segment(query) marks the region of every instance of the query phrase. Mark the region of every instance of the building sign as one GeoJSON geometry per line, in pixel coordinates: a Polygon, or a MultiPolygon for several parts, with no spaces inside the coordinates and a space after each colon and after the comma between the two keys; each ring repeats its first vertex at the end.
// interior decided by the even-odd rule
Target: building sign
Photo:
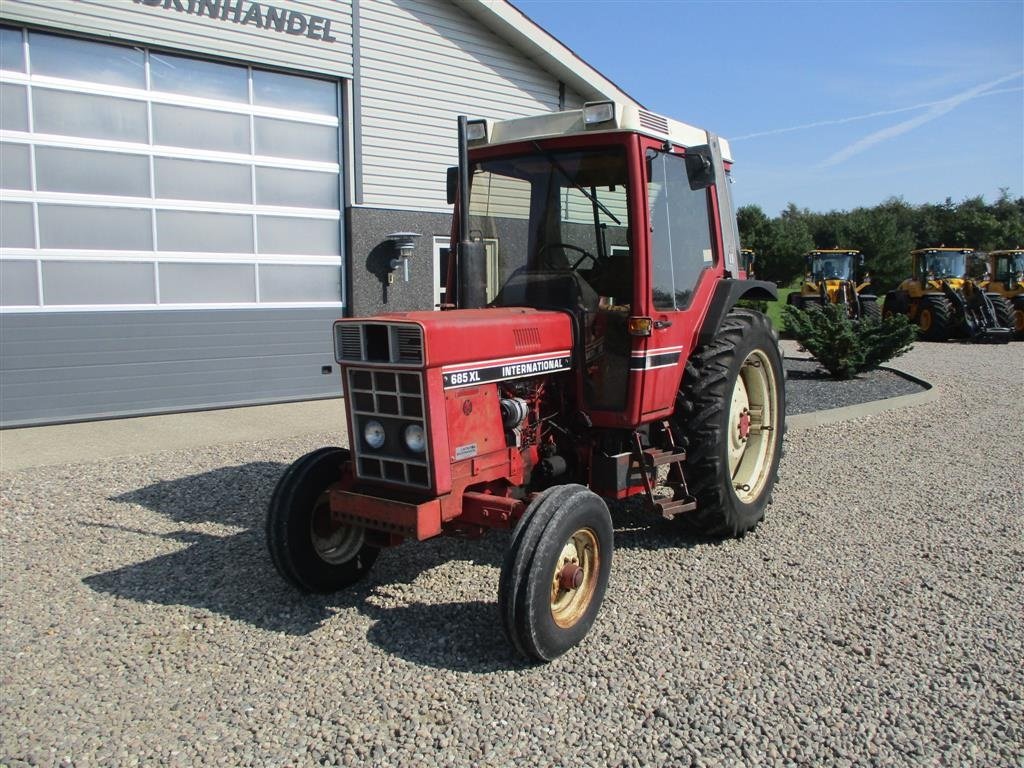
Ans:
{"type": "Polygon", "coordinates": [[[251,0],[131,0],[136,4],[220,21],[298,36],[329,43],[336,42],[337,38],[331,34],[332,20],[326,18],[251,0]]]}

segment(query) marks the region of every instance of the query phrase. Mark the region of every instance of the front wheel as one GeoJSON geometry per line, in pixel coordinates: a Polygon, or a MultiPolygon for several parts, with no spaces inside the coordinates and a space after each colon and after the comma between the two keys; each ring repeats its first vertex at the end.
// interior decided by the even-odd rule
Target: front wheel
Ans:
{"type": "Polygon", "coordinates": [[[997,325],[1004,328],[1014,329],[1014,310],[1010,301],[1003,296],[990,294],[989,298],[991,302],[997,325]]]}
{"type": "Polygon", "coordinates": [[[753,528],[763,518],[777,475],[785,429],[785,409],[784,370],[776,336],[768,320],[759,313],[735,309],[726,318],[715,340],[693,353],[685,368],[675,425],[688,451],[683,471],[691,494],[698,500],[695,512],[676,518],[699,534],[716,536],[740,535],[753,528]]]}
{"type": "Polygon", "coordinates": [[[1018,340],[1024,340],[1024,296],[1016,296],[1012,302],[1012,310],[1013,314],[1012,321],[1012,327],[1014,331],[1014,337],[1018,340]]]}
{"type": "Polygon", "coordinates": [[[367,573],[379,554],[379,548],[365,542],[365,529],[335,521],[331,513],[328,496],[329,488],[343,478],[343,467],[351,458],[348,450],[328,446],[300,458],[287,468],[274,490],[268,510],[266,524],[266,540],[275,568],[282,577],[303,592],[331,593],[355,583],[367,573]]]}
{"type": "Polygon", "coordinates": [[[613,536],[611,519],[606,503],[598,496],[581,485],[564,485],[546,490],[533,501],[516,528],[500,574],[498,600],[504,631],[519,653],[537,661],[550,661],[579,643],[592,626],[607,587],[613,550],[613,536]]]}
{"type": "Polygon", "coordinates": [[[875,299],[862,299],[859,300],[861,312],[861,318],[864,320],[877,321],[882,319],[882,309],[875,299]]]}
{"type": "Polygon", "coordinates": [[[951,334],[953,309],[948,299],[943,296],[930,295],[922,298],[920,302],[917,319],[921,338],[927,341],[941,342],[947,340],[951,334]]]}

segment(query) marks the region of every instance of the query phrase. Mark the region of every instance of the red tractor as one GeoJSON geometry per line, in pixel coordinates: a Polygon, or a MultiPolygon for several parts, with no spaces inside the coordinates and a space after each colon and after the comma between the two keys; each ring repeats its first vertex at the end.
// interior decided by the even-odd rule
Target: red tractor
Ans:
{"type": "Polygon", "coordinates": [[[770,300],[777,297],[772,283],[740,279],[738,234],[730,193],[728,144],[708,132],[622,104],[597,101],[577,110],[499,122],[459,120],[460,167],[449,172],[449,201],[456,204],[452,240],[456,255],[447,286],[453,303],[437,310],[338,320],[333,331],[347,406],[350,449],[324,448],[300,458],[283,473],[270,502],[266,530],[273,562],[282,576],[302,591],[328,593],[352,585],[369,570],[382,548],[443,535],[478,537],[492,527],[513,530],[499,580],[498,607],[506,635],[520,652],[534,660],[551,660],[582,640],[595,619],[608,582],[613,550],[613,525],[607,502],[636,496],[650,511],[703,535],[743,535],[763,518],[775,481],[785,428],[784,372],[776,336],[763,314],[735,307],[740,299],[770,300]]]}

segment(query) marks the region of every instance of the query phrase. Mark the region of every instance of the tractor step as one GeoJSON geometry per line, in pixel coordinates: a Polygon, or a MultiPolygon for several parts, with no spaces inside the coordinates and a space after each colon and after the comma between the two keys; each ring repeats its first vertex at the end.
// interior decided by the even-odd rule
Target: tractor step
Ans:
{"type": "Polygon", "coordinates": [[[652,448],[648,448],[643,450],[644,462],[648,469],[673,463],[685,461],[686,457],[685,450],[678,448],[667,450],[652,448]]]}
{"type": "Polygon", "coordinates": [[[665,519],[672,520],[676,515],[694,511],[697,507],[696,501],[691,498],[686,498],[677,500],[667,499],[657,499],[653,501],[654,505],[665,519]]]}

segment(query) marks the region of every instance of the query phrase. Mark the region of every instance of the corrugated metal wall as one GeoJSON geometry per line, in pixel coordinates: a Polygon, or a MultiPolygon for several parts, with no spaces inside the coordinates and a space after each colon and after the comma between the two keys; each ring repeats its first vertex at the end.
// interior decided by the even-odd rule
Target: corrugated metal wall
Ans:
{"type": "Polygon", "coordinates": [[[0,352],[3,358],[0,381],[3,398],[3,426],[13,426],[88,418],[337,396],[341,393],[338,369],[333,357],[332,325],[338,311],[327,309],[255,309],[245,310],[98,312],[5,315],[0,318],[0,352]],[[333,366],[330,375],[322,374],[322,366],[333,366]]]}
{"type": "MultiPolygon", "coordinates": [[[[456,163],[456,117],[460,114],[492,119],[505,119],[559,109],[559,81],[452,4],[435,0],[362,0],[359,7],[359,44],[363,187],[365,205],[379,207],[400,207],[429,211],[451,211],[446,204],[444,168],[456,163]]],[[[580,102],[575,94],[565,95],[568,103],[580,102]]]]}
{"type": "Polygon", "coordinates": [[[352,3],[333,0],[284,0],[279,7],[269,3],[251,3],[246,0],[86,0],[41,2],[37,0],[2,0],[0,14],[6,20],[46,26],[101,38],[114,38],[223,58],[232,58],[247,62],[348,77],[352,75],[352,3]],[[267,21],[267,11],[271,8],[287,12],[282,23],[279,13],[267,21]],[[259,18],[248,13],[254,4],[259,6],[259,18]],[[292,11],[305,19],[305,27],[299,17],[291,23],[292,11]],[[315,17],[331,24],[316,22],[311,30],[310,21],[315,17]]]}

